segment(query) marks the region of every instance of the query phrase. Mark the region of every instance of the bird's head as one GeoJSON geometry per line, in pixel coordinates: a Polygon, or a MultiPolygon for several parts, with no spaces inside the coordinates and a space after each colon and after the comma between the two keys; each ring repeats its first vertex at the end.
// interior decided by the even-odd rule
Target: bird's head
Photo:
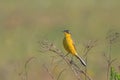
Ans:
{"type": "Polygon", "coordinates": [[[71,34],[69,30],[65,30],[63,31],[65,35],[66,36],[70,36],[71,34]]]}

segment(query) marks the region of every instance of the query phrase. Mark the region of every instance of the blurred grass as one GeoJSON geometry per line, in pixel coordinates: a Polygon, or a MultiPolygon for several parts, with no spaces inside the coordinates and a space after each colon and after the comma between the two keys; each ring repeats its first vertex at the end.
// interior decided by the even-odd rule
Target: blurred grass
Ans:
{"type": "MultiPolygon", "coordinates": [[[[62,46],[62,41],[63,35],[61,31],[65,29],[70,29],[73,34],[73,36],[74,40],[82,42],[79,44],[81,44],[87,40],[92,39],[97,39],[103,42],[99,42],[104,44],[104,37],[105,39],[106,34],[110,29],[114,29],[115,31],[120,32],[120,15],[119,17],[120,11],[120,1],[118,0],[65,0],[61,0],[59,1],[53,0],[11,0],[1,0],[0,3],[0,54],[1,52],[0,61],[0,77],[4,72],[8,74],[4,77],[8,77],[4,79],[1,80],[14,80],[20,79],[14,75],[22,70],[24,63],[26,59],[32,56],[39,55],[40,60],[44,60],[39,62],[41,63],[39,64],[43,64],[44,62],[49,63],[44,57],[50,58],[48,54],[48,56],[43,55],[41,57],[40,54],[37,50],[39,49],[37,42],[37,41],[45,39],[47,39],[55,43],[60,49],[64,51],[63,47],[62,46]],[[11,70],[13,72],[9,72],[9,68],[14,68],[18,70],[15,72],[11,70]],[[17,67],[15,66],[13,65],[17,65],[17,67]]],[[[91,51],[90,56],[90,62],[89,66],[91,71],[93,71],[94,75],[93,77],[98,80],[99,79],[101,80],[101,75],[103,79],[105,79],[105,75],[103,75],[104,71],[106,65],[102,63],[104,62],[103,58],[101,61],[102,55],[102,51],[107,51],[106,45],[99,45],[95,50],[91,51]],[[104,66],[94,66],[95,64],[102,65],[104,66]],[[94,57],[98,57],[98,60],[94,60],[94,57]]],[[[119,43],[116,44],[118,45],[113,48],[113,57],[115,57],[119,58],[119,43]]],[[[35,71],[40,70],[37,67],[35,71]]],[[[120,64],[114,63],[118,66],[120,64]]],[[[41,78],[37,76],[39,80],[41,78]]]]}

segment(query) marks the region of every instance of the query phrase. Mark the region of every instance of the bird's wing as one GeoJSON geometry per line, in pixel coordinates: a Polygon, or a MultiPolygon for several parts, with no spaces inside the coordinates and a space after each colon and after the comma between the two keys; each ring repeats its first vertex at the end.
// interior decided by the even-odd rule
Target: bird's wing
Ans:
{"type": "Polygon", "coordinates": [[[71,41],[74,43],[72,43],[76,51],[76,49],[75,44],[73,40],[71,41]]]}

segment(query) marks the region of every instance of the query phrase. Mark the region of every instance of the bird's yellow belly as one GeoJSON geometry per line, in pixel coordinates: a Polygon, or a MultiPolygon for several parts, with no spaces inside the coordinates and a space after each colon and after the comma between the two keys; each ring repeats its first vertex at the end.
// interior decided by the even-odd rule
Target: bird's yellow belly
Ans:
{"type": "Polygon", "coordinates": [[[73,41],[72,40],[68,38],[69,39],[64,38],[63,43],[64,47],[68,53],[70,53],[74,55],[77,53],[74,45],[73,46],[73,41]]]}

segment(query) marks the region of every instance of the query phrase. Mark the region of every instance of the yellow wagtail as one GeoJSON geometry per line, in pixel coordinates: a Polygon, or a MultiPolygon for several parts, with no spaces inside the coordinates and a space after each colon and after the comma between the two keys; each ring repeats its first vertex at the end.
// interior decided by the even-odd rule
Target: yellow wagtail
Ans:
{"type": "Polygon", "coordinates": [[[69,31],[70,30],[65,30],[63,31],[65,35],[65,36],[63,40],[63,44],[65,49],[68,53],[70,53],[76,57],[78,58],[76,59],[79,59],[81,63],[85,66],[86,66],[86,64],[82,58],[78,55],[73,41],[71,37],[71,35],[69,31]]]}

